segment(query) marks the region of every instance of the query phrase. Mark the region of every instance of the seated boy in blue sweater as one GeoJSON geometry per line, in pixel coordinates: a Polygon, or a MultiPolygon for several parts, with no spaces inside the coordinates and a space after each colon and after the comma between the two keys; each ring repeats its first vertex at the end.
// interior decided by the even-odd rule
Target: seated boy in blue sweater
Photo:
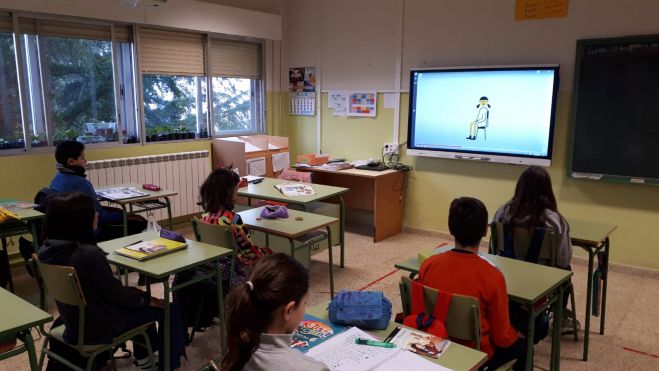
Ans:
{"type": "MultiPolygon", "coordinates": [[[[64,141],[57,145],[55,151],[56,167],[58,172],[52,180],[49,187],[54,191],[59,192],[71,192],[78,191],[89,195],[94,201],[96,210],[99,216],[98,231],[96,237],[97,241],[102,241],[116,238],[123,237],[123,217],[121,209],[101,206],[98,200],[93,186],[90,181],[86,179],[85,168],[87,161],[84,153],[85,147],[83,143],[75,141],[64,141]]],[[[147,223],[145,219],[137,215],[131,215],[128,219],[128,235],[142,232],[146,227],[147,223]]]]}

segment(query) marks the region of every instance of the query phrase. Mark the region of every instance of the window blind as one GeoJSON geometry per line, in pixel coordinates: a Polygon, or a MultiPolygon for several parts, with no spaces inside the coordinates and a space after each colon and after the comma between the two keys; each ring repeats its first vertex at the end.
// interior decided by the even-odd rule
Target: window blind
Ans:
{"type": "Polygon", "coordinates": [[[143,73],[150,74],[178,75],[191,76],[204,76],[204,35],[195,33],[191,33],[144,28],[140,28],[139,34],[140,40],[140,66],[143,73]]]}
{"type": "Polygon", "coordinates": [[[19,25],[19,32],[23,34],[37,34],[37,30],[41,36],[60,37],[111,41],[111,30],[110,25],[98,24],[92,24],[46,20],[20,17],[18,21],[19,25]]]}
{"type": "Polygon", "coordinates": [[[222,77],[231,77],[257,79],[262,79],[262,67],[261,44],[252,42],[212,38],[211,41],[211,51],[210,55],[211,61],[211,69],[213,76],[222,77]]]}
{"type": "Polygon", "coordinates": [[[116,25],[114,26],[115,32],[115,40],[119,42],[130,42],[133,40],[132,33],[132,26],[130,25],[123,25],[119,24],[121,25],[116,25]]]}
{"type": "Polygon", "coordinates": [[[11,14],[7,12],[0,12],[0,32],[13,32],[12,19],[11,14]]]}

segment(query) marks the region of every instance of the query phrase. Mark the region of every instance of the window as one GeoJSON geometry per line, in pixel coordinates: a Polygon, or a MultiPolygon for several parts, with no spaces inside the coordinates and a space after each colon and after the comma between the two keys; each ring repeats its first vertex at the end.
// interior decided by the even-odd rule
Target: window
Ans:
{"type": "Polygon", "coordinates": [[[62,17],[16,16],[0,10],[0,150],[30,150],[34,148],[53,146],[64,140],[77,140],[88,144],[111,143],[119,144],[139,143],[143,137],[149,142],[155,141],[205,138],[212,134],[217,136],[249,134],[263,132],[263,110],[262,43],[214,37],[201,33],[124,24],[118,22],[77,19],[71,22],[62,17]]]}
{"type": "Polygon", "coordinates": [[[54,145],[63,140],[77,140],[84,143],[117,142],[118,138],[114,87],[112,45],[110,41],[45,36],[43,40],[44,55],[43,66],[47,79],[45,92],[48,98],[50,120],[52,124],[54,145]]]}
{"type": "Polygon", "coordinates": [[[211,61],[213,104],[213,119],[215,136],[255,133],[263,131],[261,110],[262,100],[261,45],[257,43],[222,39],[211,39],[211,61]]]}
{"type": "Polygon", "coordinates": [[[18,86],[17,71],[15,60],[15,53],[14,42],[12,33],[0,32],[0,150],[24,148],[24,132],[22,124],[18,86]]]}
{"type": "Polygon", "coordinates": [[[174,76],[169,75],[143,75],[143,93],[146,142],[170,140],[194,139],[197,132],[201,136],[207,136],[207,125],[206,120],[208,103],[206,97],[206,79],[202,77],[174,76]]]}
{"type": "Polygon", "coordinates": [[[157,141],[189,139],[208,136],[208,119],[207,80],[205,76],[204,49],[204,36],[200,34],[170,31],[146,28],[140,28],[140,67],[142,71],[142,93],[144,114],[145,132],[147,142],[157,141]]]}

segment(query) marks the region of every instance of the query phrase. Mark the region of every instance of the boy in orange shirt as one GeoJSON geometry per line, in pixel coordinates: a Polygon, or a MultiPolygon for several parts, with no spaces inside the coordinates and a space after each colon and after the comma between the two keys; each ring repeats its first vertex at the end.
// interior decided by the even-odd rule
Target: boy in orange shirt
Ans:
{"type": "Polygon", "coordinates": [[[448,292],[478,298],[480,306],[481,350],[488,354],[488,360],[480,370],[492,370],[513,359],[517,359],[514,369],[524,369],[525,361],[525,342],[510,323],[506,284],[503,275],[494,265],[478,254],[478,250],[481,239],[486,235],[488,223],[488,213],[482,202],[474,198],[462,197],[451,202],[449,217],[449,229],[455,240],[455,249],[428,258],[420,268],[419,279],[424,285],[448,292]]]}

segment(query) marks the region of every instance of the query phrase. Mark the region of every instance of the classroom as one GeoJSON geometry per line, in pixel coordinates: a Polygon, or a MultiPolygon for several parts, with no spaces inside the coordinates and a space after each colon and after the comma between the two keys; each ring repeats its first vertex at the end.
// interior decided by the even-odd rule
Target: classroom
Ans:
{"type": "MultiPolygon", "coordinates": [[[[552,107],[552,133],[549,137],[550,164],[546,164],[560,213],[567,219],[611,227],[595,243],[606,241],[607,256],[595,254],[595,269],[606,258],[606,332],[602,313],[589,318],[590,335],[584,337],[591,279],[588,248],[579,248],[579,223],[571,223],[573,251],[571,266],[576,318],[581,324],[576,343],[568,334],[555,341],[550,334],[534,347],[531,369],[659,369],[659,319],[653,306],[659,302],[659,235],[651,233],[659,223],[659,193],[652,179],[629,178],[625,181],[573,176],[574,113],[578,40],[648,35],[657,41],[659,2],[640,0],[521,0],[509,1],[461,0],[0,0],[0,75],[0,172],[0,200],[29,201],[56,176],[54,147],[64,140],[84,141],[89,181],[97,188],[125,182],[103,170],[141,161],[154,172],[129,183],[152,183],[173,191],[147,218],[192,240],[196,238],[189,220],[205,211],[198,203],[199,187],[217,163],[248,169],[259,165],[244,156],[243,142],[269,153],[262,175],[273,176],[273,163],[285,171],[306,154],[353,161],[381,160],[386,147],[398,147],[397,169],[382,187],[392,191],[373,200],[371,180],[336,178],[314,171],[314,182],[350,189],[326,195],[331,203],[341,197],[341,206],[328,214],[335,228],[317,222],[330,236],[332,248],[298,258],[310,269],[308,307],[322,306],[331,294],[343,290],[381,291],[392,301],[394,314],[401,311],[400,277],[419,272],[419,263],[410,271],[404,262],[432,249],[456,244],[449,230],[449,209],[454,199],[465,196],[479,198],[487,208],[489,220],[513,195],[518,178],[529,166],[487,161],[467,152],[469,159],[418,156],[409,154],[411,70],[465,67],[559,65],[552,107]],[[336,106],[352,92],[375,96],[374,113],[350,115],[336,106]],[[531,11],[543,6],[563,9],[547,17],[519,13],[522,6],[531,11]],[[68,39],[86,47],[89,53],[69,53],[68,39]],[[87,106],[79,112],[72,106],[76,101],[87,106]],[[560,348],[558,360],[553,357],[553,347],[560,348]],[[66,77],[67,65],[75,77],[66,77]]],[[[215,322],[207,331],[197,332],[180,367],[186,370],[199,370],[220,357],[221,327],[215,322]]],[[[39,291],[34,279],[26,273],[18,249],[18,235],[7,237],[14,294],[38,306],[39,291]]],[[[29,369],[28,352],[5,359],[0,351],[0,369],[29,369]]],[[[288,249],[288,237],[258,240],[288,249]]],[[[162,299],[170,290],[154,282],[151,294],[162,299]]],[[[138,270],[126,276],[128,285],[137,286],[138,270]]],[[[37,357],[44,341],[34,326],[37,357]]],[[[135,369],[131,361],[117,360],[118,369],[135,369]]],[[[50,298],[47,313],[57,318],[57,308],[50,298]]],[[[481,242],[481,253],[488,253],[489,233],[481,242]]],[[[492,118],[496,118],[497,101],[490,96],[492,118]]],[[[474,117],[479,99],[475,96],[469,115],[474,117]]],[[[255,196],[239,190],[242,200],[255,196]]],[[[454,370],[475,367],[450,364],[454,370]]],[[[279,201],[275,192],[265,200],[279,201]]]]}

